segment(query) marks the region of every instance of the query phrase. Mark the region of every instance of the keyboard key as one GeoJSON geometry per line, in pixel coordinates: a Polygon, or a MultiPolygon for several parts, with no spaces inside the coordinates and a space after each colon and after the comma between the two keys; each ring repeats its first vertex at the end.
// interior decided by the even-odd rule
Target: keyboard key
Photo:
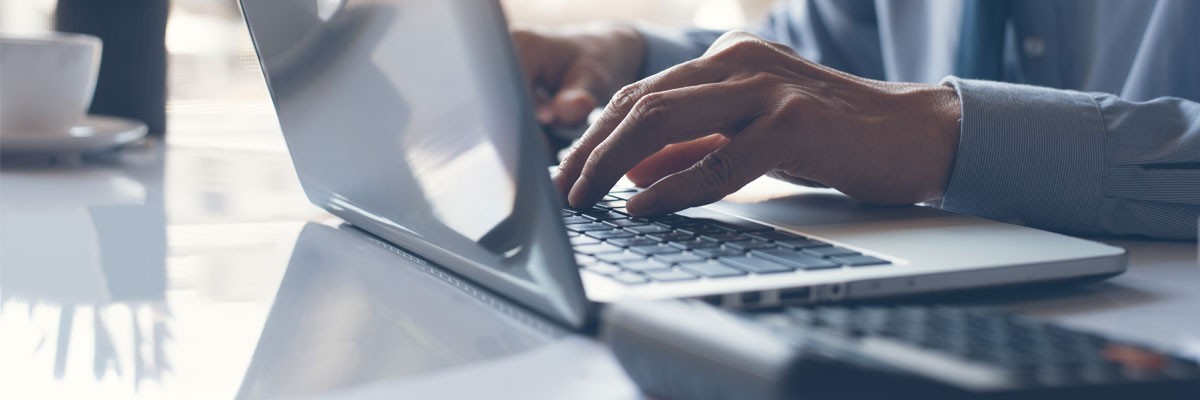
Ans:
{"type": "Polygon", "coordinates": [[[772,262],[762,258],[758,258],[742,256],[743,257],[727,257],[719,258],[718,261],[723,264],[729,266],[748,272],[760,274],[789,272],[793,271],[793,269],[777,263],[772,262]]]}
{"type": "Polygon", "coordinates": [[[663,271],[655,271],[644,273],[648,278],[655,281],[666,282],[698,279],[698,277],[691,273],[680,270],[667,270],[663,271]]]}
{"type": "Polygon", "coordinates": [[[609,192],[609,196],[621,193],[636,193],[637,189],[631,187],[623,186],[613,187],[609,192]]]}
{"type": "Polygon", "coordinates": [[[626,200],[607,200],[597,203],[598,206],[604,207],[612,209],[621,209],[626,207],[626,200]]]}
{"type": "Polygon", "coordinates": [[[812,239],[800,239],[798,240],[776,241],[779,246],[795,250],[811,248],[826,247],[833,245],[824,242],[812,239]]]}
{"type": "Polygon", "coordinates": [[[630,272],[625,272],[610,276],[611,278],[621,283],[626,284],[640,284],[650,282],[647,278],[639,274],[630,272]]]}
{"type": "Polygon", "coordinates": [[[675,253],[673,254],[659,254],[652,257],[655,260],[670,264],[694,262],[702,262],[706,260],[706,258],[701,256],[689,253],[675,253]]]}
{"type": "Polygon", "coordinates": [[[712,226],[704,224],[697,224],[689,226],[682,226],[677,229],[680,232],[696,235],[719,234],[728,232],[728,231],[712,226]]]}
{"type": "Polygon", "coordinates": [[[637,194],[637,192],[610,192],[609,196],[613,197],[620,200],[627,200],[637,194]]]}
{"type": "Polygon", "coordinates": [[[729,242],[724,243],[725,247],[732,249],[739,250],[771,249],[777,247],[774,243],[758,240],[749,240],[751,241],[729,242]]]}
{"type": "Polygon", "coordinates": [[[670,232],[647,234],[646,236],[665,242],[670,241],[684,241],[689,240],[694,238],[694,235],[682,232],[674,231],[676,232],[670,232]]]}
{"type": "Polygon", "coordinates": [[[616,264],[620,264],[624,262],[643,260],[647,257],[644,256],[627,252],[621,252],[619,253],[604,253],[598,254],[594,257],[601,261],[616,264]]]}
{"type": "Polygon", "coordinates": [[[596,212],[594,211],[582,213],[581,216],[590,219],[597,221],[606,221],[624,219],[628,217],[627,215],[614,211],[608,210],[602,210],[604,211],[596,212]]]}
{"type": "Polygon", "coordinates": [[[694,263],[689,263],[681,264],[679,268],[705,277],[714,278],[719,278],[724,277],[746,275],[743,271],[713,262],[698,262],[694,263]]]}
{"type": "Polygon", "coordinates": [[[615,220],[608,220],[603,223],[619,228],[637,226],[648,225],[651,223],[647,221],[640,221],[636,219],[619,219],[615,220]]]}
{"type": "Polygon", "coordinates": [[[566,228],[568,230],[581,233],[594,231],[609,230],[615,229],[611,226],[600,223],[590,223],[588,224],[579,224],[567,225],[566,228]]]}
{"type": "Polygon", "coordinates": [[[811,248],[803,250],[804,253],[810,255],[817,257],[848,256],[849,255],[859,255],[860,253],[849,249],[838,247],[822,247],[818,248],[811,248]]]}
{"type": "Polygon", "coordinates": [[[564,223],[565,225],[582,224],[590,223],[593,221],[583,216],[568,216],[563,218],[564,223]]]}
{"type": "Polygon", "coordinates": [[[607,253],[622,252],[624,249],[620,247],[605,243],[588,245],[576,246],[573,248],[577,253],[593,255],[607,253]]]}
{"type": "Polygon", "coordinates": [[[769,231],[775,229],[769,226],[760,224],[750,221],[734,217],[715,219],[713,218],[697,218],[696,220],[701,221],[716,227],[729,231],[742,233],[746,232],[769,231]]]}
{"type": "Polygon", "coordinates": [[[739,233],[733,232],[721,232],[723,233],[709,234],[705,234],[700,237],[707,240],[723,242],[748,241],[752,239],[745,235],[739,233]]]}
{"type": "Polygon", "coordinates": [[[604,240],[608,240],[612,239],[633,237],[635,236],[633,233],[621,230],[607,230],[603,231],[594,231],[583,233],[587,236],[597,239],[604,240]]]}
{"type": "Polygon", "coordinates": [[[839,263],[816,257],[800,253],[794,250],[780,249],[774,249],[772,250],[758,250],[750,252],[752,256],[768,260],[794,268],[803,269],[814,269],[835,268],[842,267],[839,263]]]}
{"type": "Polygon", "coordinates": [[[638,246],[630,247],[629,251],[637,254],[648,255],[646,256],[653,255],[674,253],[678,253],[683,250],[665,245],[652,245],[650,246],[638,246]]]}
{"type": "Polygon", "coordinates": [[[762,240],[769,241],[787,241],[805,239],[804,237],[781,231],[773,230],[774,231],[752,232],[746,235],[762,240]]]}
{"type": "Polygon", "coordinates": [[[891,264],[889,261],[874,257],[865,255],[852,255],[848,256],[843,256],[831,257],[830,261],[850,266],[865,266],[891,264]]]}
{"type": "MultiPolygon", "coordinates": [[[[627,238],[611,239],[606,242],[614,245],[623,247],[640,246],[656,245],[660,242],[651,238],[644,237],[629,237],[627,238]]],[[[632,236],[632,233],[624,232],[629,234],[632,236]]]]}
{"type": "Polygon", "coordinates": [[[721,247],[722,248],[707,248],[693,249],[691,253],[704,257],[712,258],[727,257],[737,257],[744,256],[745,252],[741,250],[738,250],[721,247]]]}
{"type": "Polygon", "coordinates": [[[674,247],[686,250],[695,249],[715,248],[719,247],[721,243],[702,239],[691,239],[693,240],[679,241],[675,241],[667,243],[673,247],[674,247]]]}
{"type": "Polygon", "coordinates": [[[615,265],[606,263],[595,263],[587,266],[583,269],[603,275],[612,275],[621,273],[623,270],[619,267],[615,265]]]}
{"type": "Polygon", "coordinates": [[[562,217],[567,217],[576,215],[577,214],[573,211],[565,209],[562,209],[561,212],[562,217]]]}
{"type": "Polygon", "coordinates": [[[571,246],[576,246],[596,244],[600,243],[601,240],[592,237],[584,236],[578,236],[570,239],[571,246]]]}
{"type": "Polygon", "coordinates": [[[599,263],[599,261],[593,257],[588,255],[580,254],[576,253],[575,256],[576,263],[580,266],[586,266],[594,264],[599,263]]]}
{"type": "Polygon", "coordinates": [[[662,233],[671,231],[671,229],[661,225],[654,224],[652,225],[647,225],[626,227],[625,229],[631,232],[639,234],[662,233]]]}
{"type": "Polygon", "coordinates": [[[640,260],[629,262],[621,263],[620,267],[626,270],[636,272],[645,272],[665,270],[670,270],[672,265],[650,260],[640,260]]]}

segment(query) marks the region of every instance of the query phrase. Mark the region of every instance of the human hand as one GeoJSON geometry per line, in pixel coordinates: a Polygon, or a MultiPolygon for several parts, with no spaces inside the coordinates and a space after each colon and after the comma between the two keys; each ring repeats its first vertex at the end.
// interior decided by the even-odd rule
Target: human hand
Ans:
{"type": "Polygon", "coordinates": [[[825,184],[861,201],[884,204],[910,204],[942,197],[957,150],[960,113],[959,99],[952,88],[926,84],[882,82],[858,77],[813,63],[796,55],[791,49],[743,32],[722,35],[703,56],[622,88],[560,165],[554,181],[571,206],[582,207],[596,203],[625,173],[635,184],[649,188],[629,200],[627,208],[634,216],[667,213],[719,200],[766,173],[806,183],[825,184]]]}
{"type": "Polygon", "coordinates": [[[513,41],[536,98],[535,110],[538,121],[544,125],[569,127],[582,125],[591,111],[599,105],[598,99],[608,98],[617,88],[632,82],[636,79],[641,62],[643,47],[640,35],[634,29],[620,26],[607,26],[576,29],[572,31],[551,32],[520,29],[512,31],[513,41]]]}

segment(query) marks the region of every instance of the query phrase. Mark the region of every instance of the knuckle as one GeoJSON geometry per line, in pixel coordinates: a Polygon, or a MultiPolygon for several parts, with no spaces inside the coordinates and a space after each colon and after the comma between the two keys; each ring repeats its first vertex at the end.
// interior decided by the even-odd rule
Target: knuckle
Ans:
{"type": "Polygon", "coordinates": [[[612,108],[620,110],[631,108],[640,98],[645,89],[643,84],[639,82],[627,85],[618,90],[614,95],[610,103],[612,108]]]}
{"type": "Polygon", "coordinates": [[[736,163],[735,156],[727,152],[718,151],[707,155],[697,165],[699,173],[700,185],[712,188],[722,188],[728,184],[732,179],[734,175],[736,167],[736,163]]]}
{"type": "Polygon", "coordinates": [[[635,105],[633,110],[629,115],[629,117],[635,125],[658,126],[666,121],[671,108],[670,103],[666,96],[656,93],[652,93],[641,98],[635,105]]]}

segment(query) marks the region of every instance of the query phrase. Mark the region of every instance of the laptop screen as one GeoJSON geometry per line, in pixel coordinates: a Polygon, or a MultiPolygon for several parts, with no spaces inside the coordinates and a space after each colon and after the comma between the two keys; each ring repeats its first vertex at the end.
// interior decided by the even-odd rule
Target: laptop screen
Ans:
{"type": "Polygon", "coordinates": [[[546,172],[547,162],[538,126],[533,122],[526,86],[515,58],[500,8],[494,1],[462,0],[243,0],[242,5],[298,176],[310,200],[346,220],[504,293],[575,325],[580,317],[584,301],[577,271],[558,220],[558,208],[546,172]]]}

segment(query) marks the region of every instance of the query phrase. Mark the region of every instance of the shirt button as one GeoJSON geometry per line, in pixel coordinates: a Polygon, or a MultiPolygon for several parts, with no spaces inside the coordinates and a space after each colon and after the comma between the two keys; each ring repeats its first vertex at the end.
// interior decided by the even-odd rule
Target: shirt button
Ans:
{"type": "Polygon", "coordinates": [[[1025,37],[1023,41],[1022,46],[1024,52],[1027,57],[1036,58],[1042,57],[1046,51],[1046,43],[1044,38],[1035,36],[1025,37]]]}

